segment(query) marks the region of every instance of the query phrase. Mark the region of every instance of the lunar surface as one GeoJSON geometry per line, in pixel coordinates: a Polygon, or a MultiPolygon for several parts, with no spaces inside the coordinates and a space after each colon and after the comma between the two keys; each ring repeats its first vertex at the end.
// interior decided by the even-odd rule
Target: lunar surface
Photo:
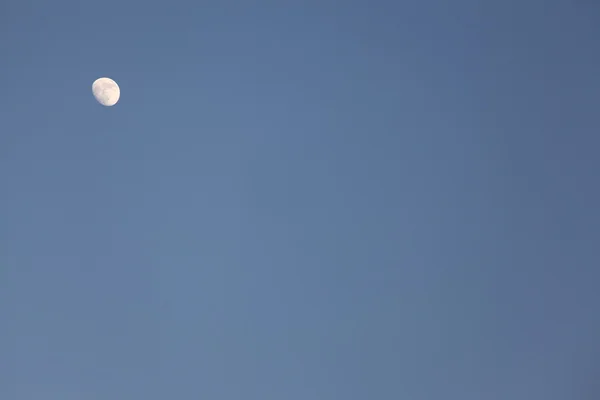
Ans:
{"type": "Polygon", "coordinates": [[[106,106],[111,106],[115,105],[118,101],[120,97],[120,89],[116,82],[111,79],[106,77],[102,77],[94,81],[92,88],[93,94],[96,99],[101,105],[106,106]]]}

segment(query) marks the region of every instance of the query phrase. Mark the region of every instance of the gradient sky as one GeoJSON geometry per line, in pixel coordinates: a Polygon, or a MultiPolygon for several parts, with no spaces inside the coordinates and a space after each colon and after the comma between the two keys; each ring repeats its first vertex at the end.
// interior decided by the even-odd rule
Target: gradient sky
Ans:
{"type": "Polygon", "coordinates": [[[592,399],[598,396],[600,317],[600,199],[599,178],[600,8],[594,0],[268,1],[143,1],[7,0],[0,7],[0,394],[2,400],[355,400],[507,400],[592,399]],[[111,109],[100,106],[92,96],[91,83],[101,75],[115,79],[122,89],[121,101],[111,109]]]}

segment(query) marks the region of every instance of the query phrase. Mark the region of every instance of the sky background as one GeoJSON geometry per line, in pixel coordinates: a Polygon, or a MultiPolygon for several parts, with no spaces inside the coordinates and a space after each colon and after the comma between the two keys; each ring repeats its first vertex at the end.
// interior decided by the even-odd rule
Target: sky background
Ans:
{"type": "Polygon", "coordinates": [[[269,1],[21,1],[7,0],[0,7],[0,397],[4,400],[208,399],[213,400],[598,399],[600,367],[600,200],[599,177],[600,6],[591,0],[269,1]],[[117,81],[123,94],[117,106],[104,108],[92,98],[91,82],[105,75],[117,81]]]}

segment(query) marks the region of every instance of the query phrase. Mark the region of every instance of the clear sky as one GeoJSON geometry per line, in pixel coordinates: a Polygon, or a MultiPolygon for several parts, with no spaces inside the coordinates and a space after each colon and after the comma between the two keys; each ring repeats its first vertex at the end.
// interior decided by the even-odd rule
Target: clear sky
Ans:
{"type": "Polygon", "coordinates": [[[417,399],[504,400],[592,399],[598,396],[600,317],[600,200],[599,177],[600,8],[596,1],[539,0],[277,1],[7,0],[0,7],[0,398],[4,400],[198,400],[413,400],[417,399]],[[103,75],[118,81],[122,94],[116,107],[101,107],[92,96],[91,83],[103,75]]]}

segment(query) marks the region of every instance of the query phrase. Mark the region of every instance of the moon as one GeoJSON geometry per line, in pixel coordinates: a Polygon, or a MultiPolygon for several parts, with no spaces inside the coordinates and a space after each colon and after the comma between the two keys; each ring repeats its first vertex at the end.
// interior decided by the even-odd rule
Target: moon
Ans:
{"type": "Polygon", "coordinates": [[[95,98],[101,105],[106,106],[113,106],[119,101],[120,95],[120,89],[116,82],[111,79],[106,77],[102,77],[94,81],[92,85],[92,91],[95,98]]]}

